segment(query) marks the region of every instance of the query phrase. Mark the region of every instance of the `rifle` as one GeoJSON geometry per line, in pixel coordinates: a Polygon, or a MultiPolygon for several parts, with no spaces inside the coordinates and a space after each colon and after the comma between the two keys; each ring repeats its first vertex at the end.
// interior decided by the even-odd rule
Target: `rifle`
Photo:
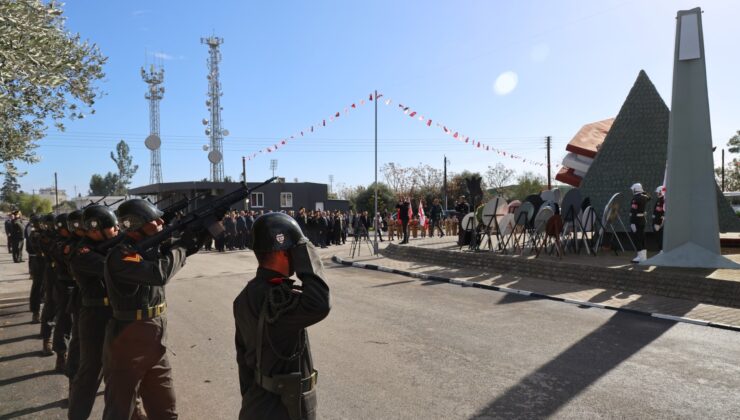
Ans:
{"type": "Polygon", "coordinates": [[[229,209],[231,205],[245,199],[250,196],[251,192],[264,186],[274,181],[278,177],[273,177],[250,189],[244,183],[236,190],[216,198],[199,207],[171,225],[166,227],[160,232],[155,235],[146,237],[135,245],[142,252],[159,244],[173,236],[176,233],[195,228],[200,225],[206,227],[211,234],[215,237],[223,231],[223,227],[219,225],[216,214],[222,211],[229,209]]]}
{"type": "Polygon", "coordinates": [[[105,195],[100,199],[96,201],[90,200],[89,199],[90,203],[84,206],[83,209],[84,209],[97,204],[102,201],[108,196],[106,195],[105,195]]]}
{"type": "Polygon", "coordinates": [[[165,222],[168,226],[172,220],[176,217],[178,212],[187,208],[190,202],[199,199],[207,193],[201,193],[190,199],[185,197],[179,201],[161,210],[165,214],[163,214],[162,218],[165,222]]]}

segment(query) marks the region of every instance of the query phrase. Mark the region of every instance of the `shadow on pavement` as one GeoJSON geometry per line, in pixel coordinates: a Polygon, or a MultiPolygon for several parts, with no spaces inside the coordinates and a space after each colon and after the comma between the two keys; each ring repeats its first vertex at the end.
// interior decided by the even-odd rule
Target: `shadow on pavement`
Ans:
{"type": "Polygon", "coordinates": [[[0,415],[0,418],[5,419],[10,419],[28,415],[54,408],[61,408],[66,406],[67,401],[66,399],[62,399],[57,401],[44,404],[39,406],[26,408],[9,413],[0,415]]]}
{"type": "Polygon", "coordinates": [[[0,387],[12,384],[39,377],[56,374],[55,370],[51,369],[44,371],[36,372],[12,378],[0,380],[0,387]]]}
{"type": "Polygon", "coordinates": [[[30,352],[22,353],[0,357],[0,363],[21,359],[29,357],[41,357],[42,355],[41,351],[32,351],[30,352]]]}
{"type": "MultiPolygon", "coordinates": [[[[536,369],[476,413],[472,419],[487,418],[545,418],[550,416],[602,377],[668,331],[677,322],[651,318],[617,311],[608,321],[547,363],[536,369]]],[[[525,297],[512,296],[518,300],[525,297]]]]}
{"type": "Polygon", "coordinates": [[[374,288],[392,286],[401,284],[412,283],[417,281],[415,280],[408,280],[406,281],[400,281],[382,284],[377,285],[373,286],[370,286],[370,288],[374,288]]]}
{"type": "Polygon", "coordinates": [[[26,340],[33,339],[39,339],[39,335],[37,334],[30,334],[32,335],[28,335],[11,338],[0,340],[0,346],[12,343],[14,343],[26,340]]]}

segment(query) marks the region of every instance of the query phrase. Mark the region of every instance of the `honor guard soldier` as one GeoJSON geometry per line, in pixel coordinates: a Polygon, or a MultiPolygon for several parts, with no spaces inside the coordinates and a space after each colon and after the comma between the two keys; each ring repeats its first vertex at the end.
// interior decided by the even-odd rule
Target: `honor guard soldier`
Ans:
{"type": "Polygon", "coordinates": [[[633,263],[638,263],[647,259],[645,244],[645,234],[646,216],[645,211],[647,203],[650,199],[649,195],[645,193],[640,183],[635,183],[630,187],[633,194],[630,209],[630,227],[633,234],[634,242],[637,251],[637,255],[632,260],[633,263]]]}
{"type": "Polygon", "coordinates": [[[317,372],[314,368],[306,328],[324,319],[330,311],[330,292],[325,280],[322,263],[316,250],[303,235],[297,223],[289,216],[279,213],[270,213],[260,217],[255,221],[252,232],[253,248],[259,264],[256,275],[236,298],[233,305],[236,328],[235,341],[242,402],[239,419],[295,420],[316,418],[316,390],[317,372]],[[302,287],[296,286],[290,277],[294,272],[301,281],[302,287]]]}
{"type": "Polygon", "coordinates": [[[39,216],[32,215],[29,222],[30,230],[27,230],[28,234],[26,240],[26,251],[29,258],[28,260],[29,272],[32,282],[29,302],[32,315],[32,323],[36,324],[40,323],[40,315],[41,301],[43,297],[43,283],[44,263],[40,246],[41,234],[42,229],[39,216]]]}
{"type": "Polygon", "coordinates": [[[84,229],[85,235],[71,255],[70,266],[74,278],[78,285],[81,305],[74,325],[73,336],[77,336],[79,344],[79,366],[70,386],[70,399],[68,411],[68,419],[88,419],[102,378],[102,356],[106,325],[111,317],[111,311],[105,286],[104,275],[105,250],[98,247],[118,236],[118,224],[116,216],[107,206],[93,205],[84,209],[76,227],[84,229]]]}
{"type": "Polygon", "coordinates": [[[51,262],[55,275],[54,285],[56,312],[54,319],[55,323],[53,338],[53,349],[57,356],[55,370],[60,373],[65,373],[72,322],[71,314],[67,311],[75,284],[68,267],[67,259],[76,241],[69,230],[67,225],[68,213],[63,213],[56,216],[54,220],[55,228],[58,235],[52,243],[50,250],[52,262],[51,262]]]}
{"type": "Polygon", "coordinates": [[[70,392],[71,390],[71,383],[76,373],[79,366],[80,356],[80,349],[78,323],[79,308],[81,304],[80,299],[78,282],[70,265],[70,261],[81,240],[86,236],[82,224],[82,210],[76,210],[69,213],[67,217],[67,229],[70,233],[70,237],[64,257],[67,269],[74,281],[74,284],[67,307],[67,312],[71,317],[71,336],[68,350],[68,354],[65,373],[70,380],[70,392]]]}
{"type": "Polygon", "coordinates": [[[106,329],[103,359],[103,370],[106,383],[104,419],[129,419],[134,412],[136,396],[139,391],[148,416],[153,419],[177,419],[176,403],[170,364],[167,356],[166,339],[167,321],[165,316],[166,306],[164,285],[185,265],[186,257],[198,251],[201,244],[195,232],[188,232],[175,242],[141,250],[137,248],[137,243],[148,236],[154,236],[163,229],[163,213],[148,201],[141,199],[131,199],[121,204],[117,211],[120,224],[125,230],[126,237],[109,251],[105,260],[104,278],[113,317],[106,329]]]}
{"type": "Polygon", "coordinates": [[[664,195],[663,186],[659,186],[656,190],[657,198],[655,206],[653,210],[653,230],[657,233],[658,237],[658,243],[659,249],[662,253],[663,241],[663,227],[665,211],[665,199],[664,195]]]}
{"type": "Polygon", "coordinates": [[[57,237],[55,228],[54,215],[50,213],[40,218],[40,226],[42,230],[39,237],[39,247],[41,251],[43,265],[43,300],[44,304],[41,313],[41,318],[40,333],[43,345],[41,353],[45,356],[52,356],[54,353],[53,348],[54,346],[52,337],[55,326],[55,320],[57,303],[56,284],[56,274],[54,268],[54,261],[52,257],[52,247],[57,237]]]}
{"type": "Polygon", "coordinates": [[[24,233],[25,228],[23,224],[22,217],[20,211],[16,210],[12,215],[13,218],[11,226],[11,231],[10,236],[12,256],[15,263],[23,262],[23,255],[24,233]]]}

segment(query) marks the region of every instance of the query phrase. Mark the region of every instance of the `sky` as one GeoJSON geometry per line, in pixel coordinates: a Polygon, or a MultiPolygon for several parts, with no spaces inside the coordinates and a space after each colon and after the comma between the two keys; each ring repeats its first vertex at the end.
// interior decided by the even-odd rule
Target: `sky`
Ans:
{"type": "MultiPolygon", "coordinates": [[[[149,107],[139,69],[154,64],[164,67],[164,96],[160,104],[161,160],[164,183],[209,178],[210,164],[203,146],[209,144],[201,119],[210,117],[206,108],[208,48],[199,41],[206,36],[221,36],[222,126],[231,133],[224,140],[224,175],[240,179],[242,156],[258,155],[245,164],[249,182],[271,177],[270,160],[278,160],[276,174],[291,181],[328,183],[331,175],[335,191],[343,186],[366,185],[374,181],[374,109],[367,96],[375,90],[383,95],[377,113],[378,166],[391,162],[406,167],[427,164],[442,170],[444,155],[449,159],[448,172],[481,171],[500,162],[519,173],[529,170],[546,177],[545,136],[552,136],[553,180],[567,143],[584,124],[616,116],[640,70],[644,69],[670,108],[676,12],[700,6],[693,2],[679,0],[443,1],[282,1],[278,2],[226,1],[125,1],[68,0],[64,8],[68,30],[98,45],[109,60],[105,66],[106,78],[97,84],[106,95],[97,101],[95,115],[69,122],[63,134],[50,127],[36,152],[42,160],[34,165],[18,164],[27,174],[19,180],[24,192],[53,186],[55,171],[66,194],[87,194],[91,175],[116,170],[109,156],[121,138],[129,144],[138,170],[130,187],[147,185],[150,178],[150,153],[143,143],[149,132],[149,107]],[[463,134],[500,152],[478,149],[462,142],[463,134]],[[458,140],[446,135],[438,123],[461,135],[458,140]],[[265,148],[277,144],[281,147],[269,154],[265,148]],[[398,104],[410,107],[405,115],[398,104]]],[[[740,80],[737,76],[740,2],[714,0],[702,5],[711,120],[716,166],[727,140],[740,128],[740,80]]]]}

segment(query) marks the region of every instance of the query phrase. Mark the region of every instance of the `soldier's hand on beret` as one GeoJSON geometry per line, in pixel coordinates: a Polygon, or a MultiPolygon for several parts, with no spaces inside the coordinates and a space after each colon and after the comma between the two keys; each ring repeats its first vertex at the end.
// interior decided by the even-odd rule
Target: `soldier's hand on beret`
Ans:
{"type": "Polygon", "coordinates": [[[310,243],[304,243],[296,246],[289,251],[293,268],[297,275],[302,280],[304,280],[303,275],[307,274],[321,276],[323,275],[323,269],[320,257],[314,246],[310,243]]]}

